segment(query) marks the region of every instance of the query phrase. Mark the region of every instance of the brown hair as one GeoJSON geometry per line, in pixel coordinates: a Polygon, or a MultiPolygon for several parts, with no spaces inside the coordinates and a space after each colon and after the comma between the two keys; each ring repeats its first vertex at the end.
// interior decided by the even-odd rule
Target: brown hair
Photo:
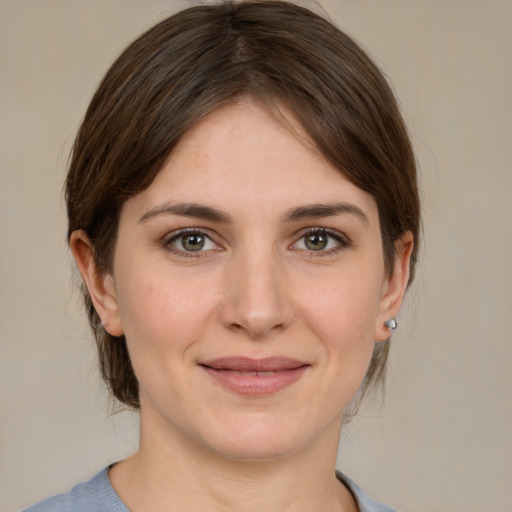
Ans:
{"type": "MultiPolygon", "coordinates": [[[[411,264],[411,280],[417,255],[420,211],[414,157],[408,135],[392,92],[384,77],[361,48],[350,38],[326,20],[304,8],[283,1],[247,1],[192,7],[163,20],[132,43],[112,65],[93,97],[75,141],[66,186],[67,211],[69,220],[68,235],[79,228],[86,231],[95,249],[96,262],[101,271],[111,271],[120,211],[123,202],[148,187],[179,140],[194,124],[216,109],[243,96],[249,96],[269,108],[284,108],[294,116],[322,155],[353,183],[374,197],[378,206],[386,268],[391,273],[394,259],[394,242],[406,231],[411,231],[415,241],[411,264]]],[[[128,406],[139,407],[138,384],[132,368],[124,337],[116,338],[105,332],[84,286],[83,296],[97,344],[103,378],[116,398],[128,406]]],[[[383,379],[390,340],[376,344],[372,360],[357,400],[383,379]]]]}

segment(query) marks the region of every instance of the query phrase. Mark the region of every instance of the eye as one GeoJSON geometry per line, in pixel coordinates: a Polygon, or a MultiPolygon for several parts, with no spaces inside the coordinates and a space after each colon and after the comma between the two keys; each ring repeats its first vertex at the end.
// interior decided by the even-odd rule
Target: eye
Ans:
{"type": "Polygon", "coordinates": [[[294,249],[316,252],[336,252],[349,245],[348,241],[340,234],[329,231],[324,228],[318,228],[306,232],[293,246],[294,249]]]}
{"type": "Polygon", "coordinates": [[[186,230],[173,235],[165,243],[166,247],[174,252],[181,253],[195,253],[218,249],[218,247],[208,235],[201,231],[197,230],[186,230]]]}

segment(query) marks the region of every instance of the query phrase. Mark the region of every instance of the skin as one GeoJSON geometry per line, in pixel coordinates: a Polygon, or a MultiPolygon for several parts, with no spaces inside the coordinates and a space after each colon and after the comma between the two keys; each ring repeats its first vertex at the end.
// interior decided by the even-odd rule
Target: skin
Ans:
{"type": "Polygon", "coordinates": [[[254,102],[245,100],[219,109],[195,126],[181,141],[151,185],[122,206],[112,274],[102,275],[94,265],[94,249],[84,231],[72,233],[71,248],[97,310],[112,335],[125,335],[140,389],[141,438],[138,453],[111,468],[110,481],[126,505],[135,512],[149,510],[296,511],[300,510],[357,511],[353,496],[335,479],[334,470],[343,410],[360,386],[370,362],[374,344],[390,337],[384,321],[398,314],[407,285],[412,238],[408,232],[396,244],[397,255],[391,277],[385,271],[377,207],[374,198],[348,181],[308,144],[254,102]],[[300,379],[276,392],[252,397],[226,388],[207,373],[199,363],[227,356],[262,357],[285,356],[308,364],[300,379]],[[182,207],[186,203],[214,209],[226,218],[211,218],[182,207]],[[199,233],[206,244],[199,251],[187,251],[183,243],[196,242],[199,233]],[[312,205],[337,205],[329,211],[305,211],[312,205]],[[326,245],[309,246],[319,233],[326,245]],[[193,237],[183,238],[182,229],[194,229],[193,237]],[[171,209],[180,203],[180,212],[171,209]]]}

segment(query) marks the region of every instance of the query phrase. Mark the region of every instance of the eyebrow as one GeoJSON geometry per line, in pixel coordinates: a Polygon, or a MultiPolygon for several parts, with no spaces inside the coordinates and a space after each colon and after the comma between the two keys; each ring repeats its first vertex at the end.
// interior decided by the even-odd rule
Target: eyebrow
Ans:
{"type": "Polygon", "coordinates": [[[313,204],[291,209],[282,217],[283,222],[292,222],[306,219],[315,218],[328,217],[343,214],[349,214],[354,215],[361,219],[365,224],[369,224],[369,220],[365,213],[357,206],[351,203],[339,202],[340,203],[322,204],[313,204]]]}
{"type": "Polygon", "coordinates": [[[142,216],[139,220],[139,222],[143,222],[151,218],[162,215],[176,215],[193,218],[205,220],[222,223],[232,223],[231,217],[226,213],[214,208],[196,203],[169,203],[157,206],[151,209],[142,216]]]}
{"type": "MultiPolygon", "coordinates": [[[[199,219],[228,224],[232,223],[233,221],[230,215],[218,209],[196,203],[168,203],[152,208],[143,215],[138,222],[144,222],[149,219],[162,215],[175,215],[199,219]]],[[[282,222],[294,222],[306,219],[320,218],[345,214],[350,214],[359,217],[365,224],[369,224],[368,216],[358,207],[352,203],[340,202],[342,203],[320,204],[313,204],[290,209],[282,217],[282,222]]]]}

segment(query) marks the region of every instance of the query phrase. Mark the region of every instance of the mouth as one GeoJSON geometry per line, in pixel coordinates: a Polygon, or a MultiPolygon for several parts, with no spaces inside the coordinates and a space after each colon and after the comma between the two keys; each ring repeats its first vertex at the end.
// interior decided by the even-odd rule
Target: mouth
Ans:
{"type": "Polygon", "coordinates": [[[272,357],[260,359],[255,359],[243,357],[226,357],[198,363],[207,374],[224,387],[239,394],[256,396],[273,394],[289,386],[301,378],[310,365],[302,361],[284,357],[272,357]]]}

